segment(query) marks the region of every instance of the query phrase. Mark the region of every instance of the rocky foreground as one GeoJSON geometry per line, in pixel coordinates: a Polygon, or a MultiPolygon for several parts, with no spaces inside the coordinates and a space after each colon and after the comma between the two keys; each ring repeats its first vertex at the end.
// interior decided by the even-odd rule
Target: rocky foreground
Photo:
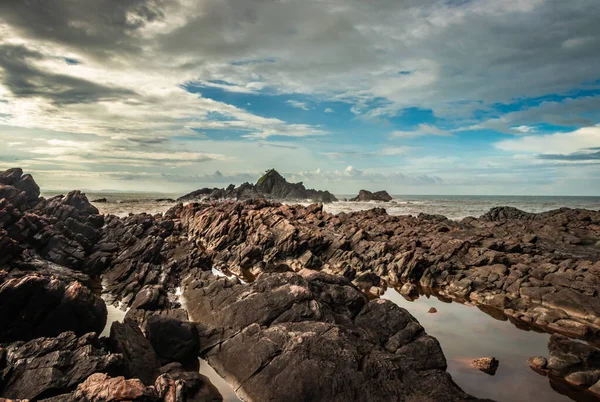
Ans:
{"type": "MultiPolygon", "coordinates": [[[[16,168],[0,175],[0,397],[39,400],[97,400],[204,401],[221,400],[216,389],[197,372],[197,356],[206,359],[246,400],[327,401],[445,401],[476,400],[456,386],[445,371],[446,362],[440,346],[407,311],[379,297],[387,286],[395,286],[407,297],[423,288],[459,300],[468,300],[513,321],[576,338],[596,340],[599,334],[600,212],[563,209],[535,215],[509,208],[495,208],[485,215],[456,222],[437,216],[390,216],[382,209],[335,215],[323,212],[321,205],[293,206],[262,200],[180,204],[161,215],[102,216],[79,191],[46,200],[40,197],[32,178],[16,168]],[[113,323],[109,338],[97,338],[106,321],[106,303],[128,307],[125,323],[113,323]],[[213,269],[238,276],[215,277],[213,269]]],[[[577,369],[571,365],[565,376],[577,369]]]]}

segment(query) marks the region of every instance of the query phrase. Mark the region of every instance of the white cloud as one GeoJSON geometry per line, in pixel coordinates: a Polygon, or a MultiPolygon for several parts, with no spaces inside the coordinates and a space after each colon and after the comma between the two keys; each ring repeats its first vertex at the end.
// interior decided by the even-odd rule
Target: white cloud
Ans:
{"type": "Polygon", "coordinates": [[[440,129],[437,127],[427,124],[419,124],[417,129],[412,131],[394,131],[390,134],[390,138],[406,138],[422,136],[430,135],[439,136],[452,136],[452,133],[449,131],[440,129]]]}
{"type": "Polygon", "coordinates": [[[323,111],[326,113],[334,113],[334,110],[330,108],[327,108],[323,111]]]}
{"type": "Polygon", "coordinates": [[[301,109],[307,111],[310,109],[307,103],[305,102],[293,100],[287,100],[286,103],[295,108],[301,109]]]}
{"type": "Polygon", "coordinates": [[[512,127],[511,128],[519,132],[524,133],[532,133],[536,131],[536,128],[532,126],[522,125],[518,126],[512,127]]]}
{"type": "Polygon", "coordinates": [[[495,145],[500,150],[520,153],[543,154],[569,154],[592,148],[600,147],[600,126],[582,128],[572,132],[541,135],[531,135],[497,142],[495,145]]]}

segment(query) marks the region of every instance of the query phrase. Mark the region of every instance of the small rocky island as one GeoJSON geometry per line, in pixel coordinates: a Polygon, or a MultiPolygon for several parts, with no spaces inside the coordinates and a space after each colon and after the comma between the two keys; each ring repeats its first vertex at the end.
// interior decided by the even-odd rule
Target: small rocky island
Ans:
{"type": "Polygon", "coordinates": [[[362,202],[375,201],[390,202],[393,198],[386,192],[388,191],[383,190],[375,192],[372,192],[362,189],[356,197],[349,199],[349,201],[358,201],[362,202]]]}
{"type": "Polygon", "coordinates": [[[222,200],[234,200],[239,201],[253,199],[266,199],[282,201],[316,202],[327,203],[338,201],[336,197],[328,191],[322,191],[310,189],[306,189],[302,182],[296,183],[290,183],[274,169],[270,169],[258,180],[256,184],[244,183],[237,187],[232,184],[225,188],[204,188],[194,191],[179,198],[177,201],[181,202],[199,200],[209,201],[222,200]]]}
{"type": "MultiPolygon", "coordinates": [[[[469,301],[517,323],[555,334],[549,352],[551,358],[535,357],[529,363],[540,372],[557,374],[586,389],[590,396],[599,395],[597,348],[591,343],[582,348],[571,339],[598,341],[600,334],[600,211],[566,209],[533,214],[506,207],[495,208],[483,216],[454,221],[433,215],[389,216],[383,208],[335,215],[323,211],[323,204],[287,205],[264,199],[179,203],[163,214],[101,215],[79,190],[44,200],[33,178],[16,168],[0,174],[0,398],[48,401],[218,401],[223,399],[209,380],[198,373],[199,357],[216,370],[245,401],[478,401],[459,388],[446,371],[447,362],[440,345],[407,310],[379,296],[390,286],[409,296],[422,287],[454,300],[469,301]],[[107,305],[128,309],[123,322],[112,322],[109,337],[98,336],[107,322],[107,305]]],[[[293,194],[274,170],[252,187],[252,194],[293,194]]]]}

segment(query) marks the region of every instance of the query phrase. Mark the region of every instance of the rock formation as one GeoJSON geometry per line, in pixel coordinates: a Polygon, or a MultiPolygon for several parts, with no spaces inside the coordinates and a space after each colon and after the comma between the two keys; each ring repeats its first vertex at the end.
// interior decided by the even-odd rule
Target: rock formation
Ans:
{"type": "MultiPolygon", "coordinates": [[[[477,400],[460,391],[445,371],[446,361],[438,342],[430,336],[408,312],[389,301],[381,299],[371,301],[345,278],[305,269],[298,272],[263,274],[250,285],[240,284],[236,279],[218,278],[207,272],[200,272],[188,279],[184,292],[191,318],[218,330],[218,344],[203,354],[209,363],[233,385],[242,398],[251,401],[281,400],[340,401],[388,401],[395,400],[442,401],[462,401],[477,400]]],[[[207,339],[201,338],[201,344],[216,342],[214,335],[207,339]]]]}
{"type": "MultiPolygon", "coordinates": [[[[453,221],[436,216],[389,216],[383,208],[333,215],[323,211],[322,205],[284,205],[263,199],[179,204],[162,215],[103,216],[78,190],[46,200],[35,195],[35,182],[18,168],[0,174],[0,348],[0,397],[69,400],[83,395],[92,400],[123,397],[101,393],[109,383],[148,400],[218,400],[209,384],[179,364],[201,354],[250,400],[425,400],[475,400],[457,388],[445,371],[445,360],[438,344],[407,311],[377,297],[390,285],[411,296],[424,289],[455,300],[469,300],[515,322],[574,337],[594,339],[600,334],[600,212],[568,209],[532,214],[510,208],[496,208],[481,217],[453,221]],[[114,324],[109,340],[85,333],[100,330],[107,311],[98,297],[101,282],[104,301],[130,308],[124,324],[114,324]],[[246,281],[212,275],[212,269],[236,275],[246,281]],[[32,387],[28,381],[39,381],[40,386],[32,387]],[[14,307],[9,300],[22,300],[14,307]]],[[[238,191],[240,200],[260,189],[279,196],[299,193],[288,189],[274,172],[260,183],[222,190],[226,192],[238,191]]],[[[573,384],[583,375],[572,375],[573,384]]]]}
{"type": "MultiPolygon", "coordinates": [[[[460,222],[405,216],[390,216],[382,209],[335,215],[323,212],[320,206],[291,206],[261,201],[249,201],[244,203],[192,204],[173,208],[168,215],[179,218],[183,230],[201,246],[213,266],[249,278],[284,264],[295,270],[306,268],[321,270],[357,281],[362,274],[372,273],[389,286],[417,285],[457,300],[466,300],[499,310],[514,320],[576,337],[595,336],[600,330],[600,278],[600,249],[596,246],[600,240],[600,212],[564,209],[537,214],[535,218],[495,220],[486,215],[480,219],[466,218],[460,222]]],[[[375,295],[381,293],[381,286],[371,279],[373,286],[368,291],[375,295]]]]}
{"type": "Polygon", "coordinates": [[[335,196],[327,191],[306,189],[302,183],[288,183],[274,168],[266,172],[257,182],[255,185],[245,183],[237,187],[230,185],[226,189],[212,188],[205,188],[194,191],[179,198],[177,201],[181,202],[197,200],[239,200],[258,199],[260,198],[283,201],[307,201],[328,203],[337,201],[335,196]]]}
{"type": "MultiPolygon", "coordinates": [[[[129,269],[138,267],[133,260],[150,251],[136,248],[154,244],[163,245],[161,235],[173,229],[173,222],[158,222],[152,233],[144,233],[143,225],[153,226],[153,220],[136,220],[132,234],[127,226],[108,221],[106,227],[104,218],[82,193],[75,191],[46,200],[39,197],[39,188],[31,176],[16,168],[0,174],[0,399],[43,400],[50,402],[83,401],[119,401],[123,400],[179,402],[192,401],[221,401],[221,396],[207,379],[199,375],[197,369],[172,368],[165,372],[161,366],[175,361],[167,354],[158,355],[135,321],[128,320],[123,324],[115,323],[109,340],[97,337],[108,319],[105,302],[93,291],[99,284],[99,276],[118,262],[128,264],[129,269]],[[121,247],[130,251],[119,261],[114,254],[121,247]],[[143,236],[146,241],[139,244],[137,236],[143,236]],[[112,234],[119,244],[111,243],[112,234]]],[[[136,307],[160,309],[171,302],[165,298],[163,288],[156,289],[149,285],[139,292],[136,307]]],[[[181,250],[170,244],[165,251],[165,259],[173,258],[172,265],[187,262],[197,264],[197,260],[187,255],[191,243],[184,241],[181,250]]],[[[190,351],[192,360],[198,355],[198,344],[192,345],[192,349],[181,347],[175,351],[190,351]]],[[[141,257],[136,263],[143,267],[149,260],[141,257]]],[[[185,323],[183,327],[196,331],[193,325],[185,323]]],[[[162,353],[165,344],[160,342],[156,345],[162,353]]],[[[164,325],[168,335],[172,326],[164,325]]]]}
{"type": "Polygon", "coordinates": [[[349,199],[349,201],[358,201],[362,202],[375,201],[379,201],[388,202],[392,200],[392,197],[384,190],[379,191],[375,192],[372,192],[362,189],[356,197],[349,199]]]}

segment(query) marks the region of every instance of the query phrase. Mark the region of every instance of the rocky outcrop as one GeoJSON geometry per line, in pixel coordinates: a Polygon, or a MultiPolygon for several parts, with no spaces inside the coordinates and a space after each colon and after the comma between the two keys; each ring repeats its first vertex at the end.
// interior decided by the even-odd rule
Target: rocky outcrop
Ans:
{"type": "Polygon", "coordinates": [[[18,340],[28,340],[44,336],[49,337],[56,336],[65,331],[73,331],[78,335],[82,335],[88,332],[99,332],[105,327],[107,312],[104,302],[79,282],[75,281],[68,283],[62,281],[52,276],[48,277],[40,274],[29,274],[22,276],[11,277],[7,274],[0,271],[0,326],[0,342],[10,342],[18,340]]]}
{"type": "Polygon", "coordinates": [[[335,196],[327,191],[314,190],[305,188],[302,182],[298,183],[288,183],[275,169],[271,169],[260,178],[255,185],[245,183],[237,187],[230,185],[226,189],[212,188],[205,188],[194,191],[179,198],[177,201],[181,202],[197,200],[239,200],[257,199],[261,198],[284,201],[307,201],[328,203],[337,201],[335,196]]]}
{"type": "Polygon", "coordinates": [[[372,192],[362,189],[356,197],[349,199],[349,201],[359,201],[361,202],[376,201],[390,202],[393,198],[384,190],[379,191],[375,192],[372,192]]]}
{"type": "Polygon", "coordinates": [[[121,363],[121,356],[117,354],[110,354],[106,348],[100,343],[94,333],[86,334],[78,338],[74,332],[65,332],[54,338],[40,338],[25,342],[17,342],[3,345],[0,349],[0,397],[12,399],[43,399],[70,392],[81,382],[96,372],[111,372],[118,371],[121,363]]]}
{"type": "Polygon", "coordinates": [[[12,187],[23,193],[23,197],[26,202],[35,202],[39,197],[40,193],[40,189],[36,182],[34,181],[32,176],[28,174],[23,174],[22,168],[13,168],[4,172],[0,172],[0,198],[6,198],[11,199],[8,197],[3,197],[9,189],[6,187],[12,187]]]}
{"type": "Polygon", "coordinates": [[[460,390],[445,371],[446,361],[438,342],[427,334],[410,314],[390,301],[379,299],[371,301],[345,278],[309,270],[302,270],[298,273],[261,274],[251,285],[240,284],[236,279],[218,278],[207,272],[200,272],[187,280],[184,293],[191,318],[214,328],[210,338],[201,337],[202,344],[218,341],[217,345],[204,352],[204,356],[212,366],[234,386],[241,397],[249,401],[281,400],[292,401],[388,401],[392,400],[457,401],[476,400],[460,390]]]}
{"type": "Polygon", "coordinates": [[[561,379],[573,387],[586,390],[593,395],[600,398],[600,349],[592,345],[573,340],[561,335],[555,334],[551,336],[548,344],[549,352],[549,359],[539,356],[530,358],[528,362],[531,368],[538,373],[561,379]]]}
{"type": "Polygon", "coordinates": [[[532,218],[514,219],[515,214],[493,214],[498,220],[467,218],[460,222],[425,217],[391,216],[382,209],[335,215],[324,212],[320,205],[294,206],[256,200],[242,203],[201,203],[175,207],[166,214],[181,223],[181,231],[194,239],[214,267],[237,274],[250,280],[261,272],[285,269],[294,271],[309,268],[347,277],[372,294],[380,294],[385,286],[401,287],[407,284],[413,288],[420,287],[456,300],[465,300],[497,310],[518,322],[577,337],[595,336],[600,330],[600,278],[600,248],[600,211],[562,209],[539,214],[532,218]]]}
{"type": "MultiPolygon", "coordinates": [[[[573,337],[592,338],[599,334],[600,250],[600,212],[563,209],[535,215],[509,208],[497,208],[482,217],[453,221],[437,216],[390,216],[381,208],[336,216],[323,211],[322,205],[284,205],[259,198],[233,202],[179,204],[163,215],[101,216],[80,191],[48,199],[30,197],[13,183],[24,178],[19,170],[1,174],[0,198],[0,288],[8,294],[33,281],[41,293],[65,292],[59,304],[40,308],[46,315],[56,314],[57,322],[66,323],[62,299],[72,297],[66,305],[95,304],[85,291],[102,280],[105,301],[130,308],[126,322],[118,325],[104,348],[120,362],[120,369],[94,381],[98,384],[124,375],[118,383],[128,388],[126,380],[136,378],[157,391],[156,379],[170,361],[199,352],[245,396],[257,400],[335,400],[468,400],[445,373],[445,361],[438,345],[407,312],[386,301],[366,298],[381,295],[387,286],[394,286],[413,296],[423,289],[456,300],[468,300],[519,324],[526,324],[573,337]],[[240,284],[237,279],[217,278],[209,272],[214,268],[244,279],[251,284],[240,284]],[[186,313],[184,306],[189,310],[199,339],[197,344],[186,313]],[[167,348],[169,339],[184,340],[180,348],[167,348]],[[162,337],[163,328],[177,328],[173,336],[162,337]],[[185,281],[183,307],[178,296],[181,283],[185,281]],[[149,341],[139,327],[147,328],[149,341]]],[[[273,172],[261,183],[223,189],[221,194],[234,194],[236,199],[254,198],[255,186],[275,194],[298,194],[287,190],[273,172]]],[[[26,308],[33,319],[7,321],[9,340],[26,337],[18,327],[54,328],[26,308]]],[[[85,378],[79,378],[56,391],[40,390],[42,397],[71,398],[85,378]]],[[[189,373],[161,380],[161,389],[176,390],[170,384],[194,375],[189,373]]],[[[13,371],[13,360],[2,368],[4,379],[13,371]]]]}
{"type": "Polygon", "coordinates": [[[153,316],[188,318],[167,293],[186,270],[205,265],[193,242],[181,237],[173,221],[157,219],[151,216],[133,217],[126,223],[113,216],[104,218],[80,191],[75,191],[46,200],[39,197],[39,189],[30,175],[23,175],[22,169],[13,169],[0,174],[0,362],[0,398],[27,400],[66,401],[144,400],[174,402],[223,400],[210,382],[196,372],[181,368],[170,374],[161,375],[161,365],[177,359],[187,361],[195,359],[198,353],[197,330],[191,323],[152,321],[154,338],[162,355],[158,356],[138,326],[153,316]],[[105,326],[107,315],[105,303],[90,288],[97,288],[99,276],[108,271],[106,275],[114,284],[107,294],[117,294],[134,307],[129,312],[135,319],[112,325],[111,338],[98,340],[97,335],[105,326]],[[179,344],[173,349],[166,341],[175,341],[179,344]]]}

